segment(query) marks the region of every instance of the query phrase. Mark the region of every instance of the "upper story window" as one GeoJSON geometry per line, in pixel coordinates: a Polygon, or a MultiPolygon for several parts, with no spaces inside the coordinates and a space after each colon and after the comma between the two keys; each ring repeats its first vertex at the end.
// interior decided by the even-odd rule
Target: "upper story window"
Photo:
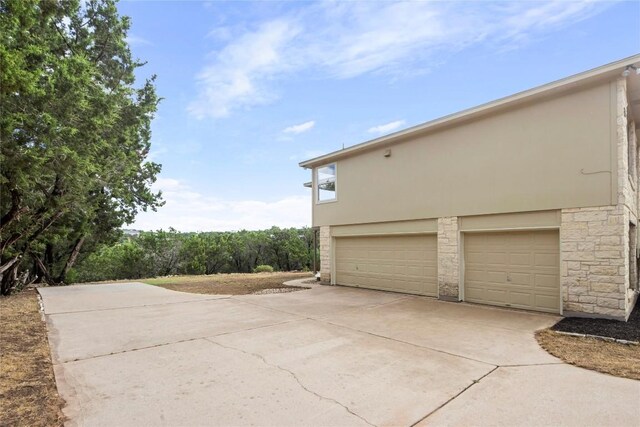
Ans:
{"type": "Polygon", "coordinates": [[[316,169],[316,198],[317,202],[323,202],[334,201],[337,199],[336,184],[337,174],[336,163],[323,166],[316,169]]]}

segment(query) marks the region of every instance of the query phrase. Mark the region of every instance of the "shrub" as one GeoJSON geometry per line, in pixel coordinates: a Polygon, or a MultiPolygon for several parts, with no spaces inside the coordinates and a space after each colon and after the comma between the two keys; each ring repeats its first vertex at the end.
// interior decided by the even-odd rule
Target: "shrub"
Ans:
{"type": "Polygon", "coordinates": [[[274,271],[274,269],[272,266],[268,265],[257,265],[253,271],[254,273],[269,272],[271,272],[270,273],[274,271]]]}

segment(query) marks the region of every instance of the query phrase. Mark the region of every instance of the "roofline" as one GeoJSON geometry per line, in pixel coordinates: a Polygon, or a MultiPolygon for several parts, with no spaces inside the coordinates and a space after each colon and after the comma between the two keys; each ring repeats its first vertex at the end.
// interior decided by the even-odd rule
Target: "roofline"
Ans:
{"type": "Polygon", "coordinates": [[[640,53],[629,57],[564,78],[505,97],[448,115],[396,132],[317,157],[299,163],[300,167],[309,168],[339,159],[366,150],[395,142],[407,137],[432,131],[497,111],[509,106],[527,102],[573,88],[578,85],[614,76],[629,65],[637,65],[640,69],[640,53]]]}

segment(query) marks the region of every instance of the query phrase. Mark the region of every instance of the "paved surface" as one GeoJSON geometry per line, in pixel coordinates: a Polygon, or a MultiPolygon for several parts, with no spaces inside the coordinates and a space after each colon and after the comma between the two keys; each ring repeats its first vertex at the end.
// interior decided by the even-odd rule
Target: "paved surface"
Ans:
{"type": "Polygon", "coordinates": [[[97,426],[172,425],[356,426],[361,425],[487,425],[640,426],[640,382],[621,379],[566,365],[537,347],[532,331],[555,323],[555,316],[436,301],[428,298],[350,288],[315,286],[311,290],[267,295],[223,296],[193,295],[135,283],[41,288],[58,387],[67,404],[68,424],[97,426]]]}

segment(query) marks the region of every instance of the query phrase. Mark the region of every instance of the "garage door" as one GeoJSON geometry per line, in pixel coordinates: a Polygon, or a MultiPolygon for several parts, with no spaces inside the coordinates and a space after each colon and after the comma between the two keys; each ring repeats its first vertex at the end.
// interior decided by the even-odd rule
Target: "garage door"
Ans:
{"type": "Polygon", "coordinates": [[[469,233],[464,235],[465,279],[464,297],[466,301],[495,305],[558,313],[560,308],[559,275],[559,237],[557,231],[535,231],[525,232],[469,233]]]}
{"type": "Polygon", "coordinates": [[[382,236],[348,237],[336,238],[335,256],[336,260],[336,284],[432,296],[437,296],[437,241],[435,235],[421,235],[419,236],[382,236]]]}

